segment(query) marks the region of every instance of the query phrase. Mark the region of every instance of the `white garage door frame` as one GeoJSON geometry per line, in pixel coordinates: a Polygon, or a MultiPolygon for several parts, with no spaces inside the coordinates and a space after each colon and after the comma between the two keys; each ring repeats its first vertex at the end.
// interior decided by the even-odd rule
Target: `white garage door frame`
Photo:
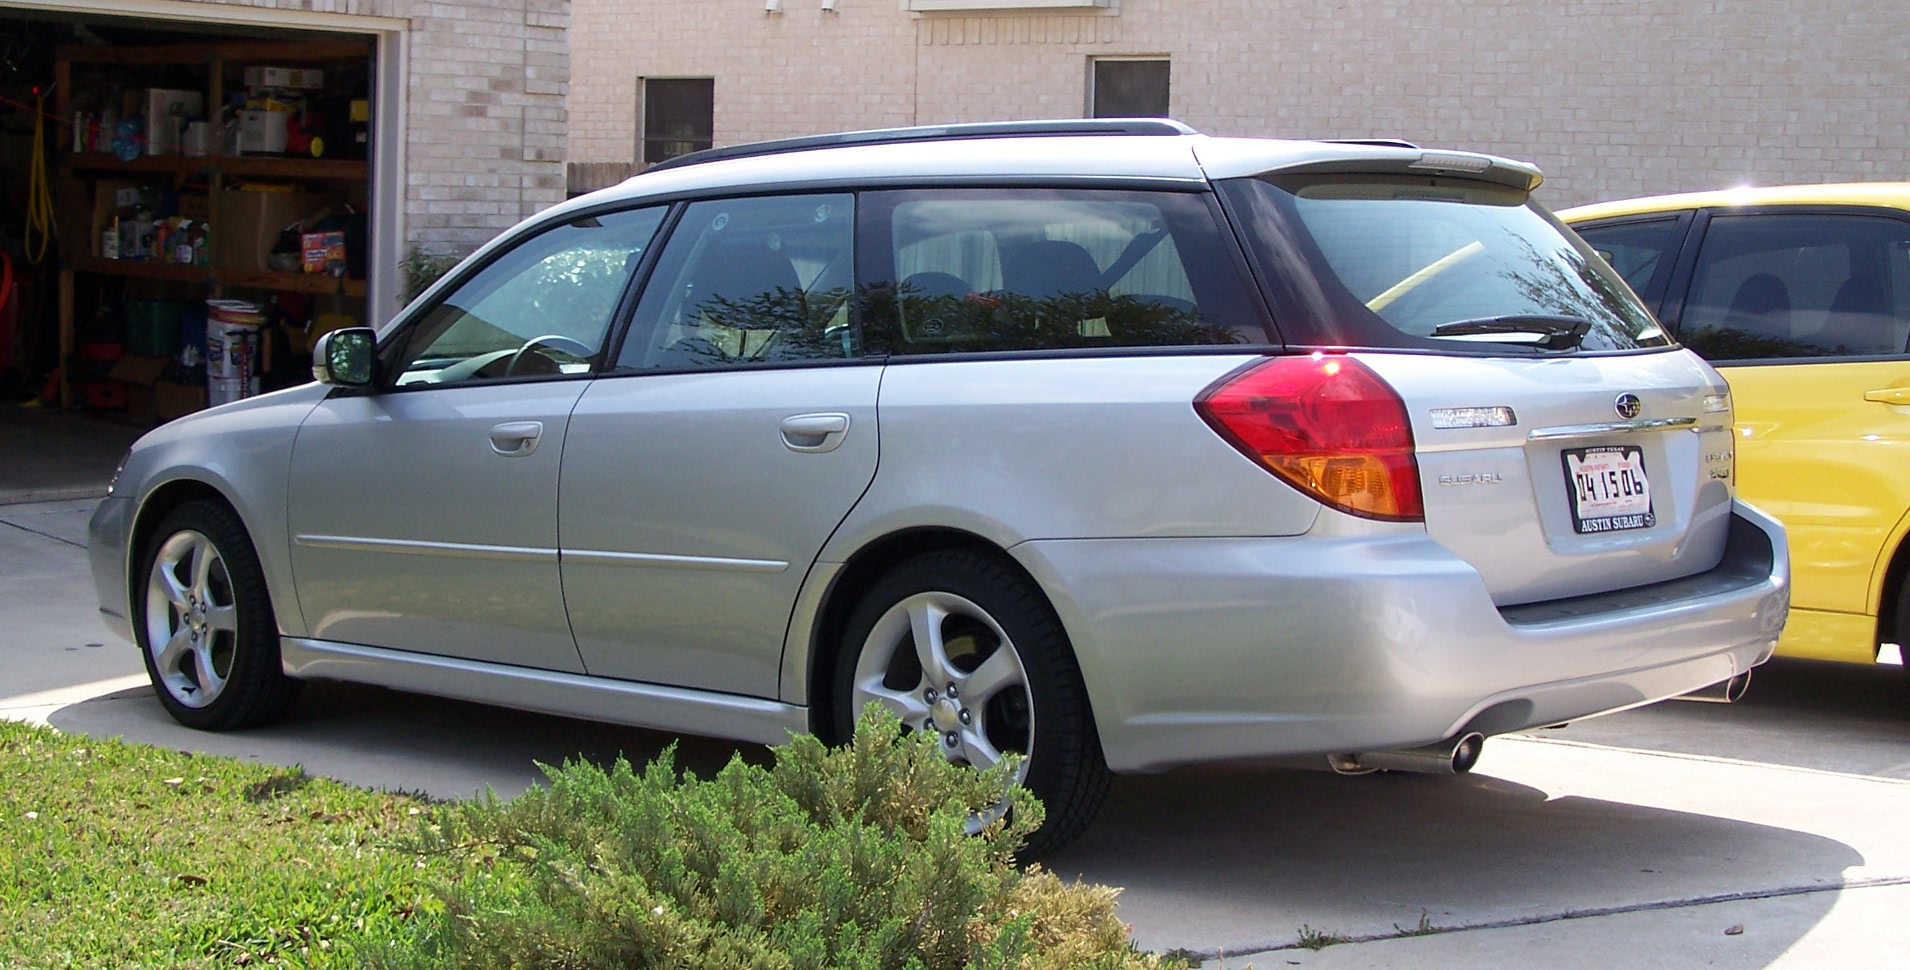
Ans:
{"type": "Polygon", "coordinates": [[[368,35],[375,40],[374,131],[370,186],[370,224],[371,250],[368,266],[368,323],[379,326],[400,308],[399,267],[405,240],[405,112],[408,71],[407,54],[410,25],[407,19],[247,6],[217,2],[177,0],[0,0],[0,12],[10,8],[104,16],[123,16],[197,23],[317,30],[368,35]]]}

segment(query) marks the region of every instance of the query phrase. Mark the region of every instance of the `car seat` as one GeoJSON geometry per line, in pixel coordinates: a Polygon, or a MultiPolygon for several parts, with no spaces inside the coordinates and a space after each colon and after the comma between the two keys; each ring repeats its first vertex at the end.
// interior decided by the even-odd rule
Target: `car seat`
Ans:
{"type": "Polygon", "coordinates": [[[1840,287],[1831,304],[1823,326],[1812,341],[1827,350],[1855,354],[1887,354],[1897,352],[1896,321],[1891,311],[1889,289],[1882,280],[1866,272],[1850,276],[1840,287]]]}
{"type": "Polygon", "coordinates": [[[781,300],[802,297],[799,277],[790,259],[780,251],[770,249],[762,239],[719,244],[701,253],[689,273],[680,324],[672,328],[674,338],[659,354],[653,365],[667,368],[757,358],[763,357],[783,320],[775,304],[781,300]]]}
{"type": "Polygon", "coordinates": [[[1010,247],[1002,255],[1003,289],[1011,293],[1040,300],[1050,299],[1061,295],[1085,296],[1097,293],[1102,289],[1101,271],[1093,258],[1084,247],[1072,242],[1053,240],[1041,240],[1010,247]]]}
{"type": "Polygon", "coordinates": [[[1792,337],[1792,308],[1788,289],[1781,279],[1770,273],[1756,273],[1746,278],[1738,288],[1718,329],[1733,330],[1750,335],[1790,341],[1792,337]]]}

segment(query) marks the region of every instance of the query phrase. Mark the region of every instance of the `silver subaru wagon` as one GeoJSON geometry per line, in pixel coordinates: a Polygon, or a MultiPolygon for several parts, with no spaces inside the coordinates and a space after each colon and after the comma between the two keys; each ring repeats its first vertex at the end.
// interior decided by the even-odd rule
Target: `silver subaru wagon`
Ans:
{"type": "Polygon", "coordinates": [[[1241,757],[1302,761],[1342,771],[1469,769],[1484,737],[1619,710],[1739,679],[1768,656],[1788,612],[1787,548],[1779,525],[1735,500],[1731,399],[1718,373],[1669,339],[1606,264],[1529,197],[1541,174],[1522,162],[1393,142],[1302,142],[1205,137],[1170,121],[1067,121],[862,132],[704,151],[541,213],[475,253],[381,330],[337,330],[315,347],[317,382],[216,408],[163,426],[137,442],[91,524],[93,568],[106,615],[142,649],[160,702],[183,724],[214,730],[260,724],[284,712],[304,679],[339,679],[568,715],[770,744],[805,730],[840,739],[866,703],[882,703],[960,762],[987,767],[1011,753],[1050,814],[1032,849],[1059,846],[1090,822],[1114,773],[1241,757]]]}

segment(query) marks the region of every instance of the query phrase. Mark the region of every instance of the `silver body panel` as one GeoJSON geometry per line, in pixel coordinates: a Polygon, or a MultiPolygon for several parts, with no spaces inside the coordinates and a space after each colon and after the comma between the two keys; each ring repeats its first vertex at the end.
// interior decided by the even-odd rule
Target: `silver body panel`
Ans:
{"type": "Polygon", "coordinates": [[[111,496],[102,503],[89,525],[89,553],[103,611],[114,626],[122,623],[112,617],[130,618],[133,562],[139,551],[130,547],[136,516],[150,498],[169,485],[182,482],[209,487],[231,504],[250,528],[281,628],[291,635],[304,635],[285,537],[291,451],[300,424],[330,389],[308,384],[219,406],[155,428],[139,439],[127,457],[111,496]]]}
{"type": "Polygon", "coordinates": [[[791,604],[820,548],[875,475],[878,446],[876,404],[881,366],[842,367],[611,377],[594,382],[575,410],[563,468],[563,583],[578,648],[593,675],[776,697],[791,604]],[[814,450],[778,430],[789,417],[817,413],[845,414],[847,427],[814,450]]]}
{"type": "Polygon", "coordinates": [[[583,671],[566,615],[558,558],[558,478],[568,418],[588,382],[572,380],[489,386],[445,386],[376,394],[336,394],[313,409],[298,431],[286,493],[290,556],[297,583],[297,600],[278,603],[281,614],[295,601],[313,638],[573,672],[583,671]],[[500,454],[492,429],[527,421],[542,427],[527,453],[500,454]]]}
{"type": "Polygon", "coordinates": [[[348,644],[289,637],[280,642],[286,672],[294,677],[350,681],[572,717],[728,738],[774,745],[808,729],[803,708],[761,699],[637,683],[348,644]]]}
{"type": "Polygon", "coordinates": [[[1414,747],[1453,736],[1463,728],[1495,733],[1572,720],[1661,700],[1732,676],[1768,659],[1788,610],[1788,562],[1781,526],[1751,508],[1738,506],[1738,514],[1769,537],[1774,552],[1765,575],[1704,596],[1544,623],[1512,623],[1498,611],[1478,571],[1415,528],[1365,522],[1331,512],[1306,536],[1233,539],[1040,541],[1010,550],[1050,594],[1079,656],[1109,764],[1118,771],[1144,771],[1216,759],[1320,754],[1414,747]],[[1481,713],[1510,704],[1514,716],[1475,725],[1481,713]]]}
{"type": "Polygon", "coordinates": [[[1703,399],[1727,391],[1723,378],[1694,354],[1682,351],[1636,355],[1539,359],[1458,357],[1365,353],[1356,355],[1401,393],[1412,420],[1429,536],[1478,569],[1497,605],[1510,605],[1642,585],[1702,571],[1714,567],[1722,553],[1732,500],[1730,415],[1703,412],[1703,399]],[[1657,523],[1651,528],[1583,535],[1573,531],[1561,450],[1606,444],[1641,447],[1657,523]],[[1508,427],[1439,429],[1428,420],[1434,408],[1511,406],[1518,423],[1508,427]],[[1621,422],[1613,407],[1620,392],[1635,393],[1644,408],[1636,420],[1621,422]]]}
{"type": "MultiPolygon", "coordinates": [[[[309,385],[185,417],[143,437],[91,523],[93,568],[103,608],[125,633],[135,522],[160,488],[189,479],[229,500],[252,534],[281,627],[287,671],[614,721],[773,743],[806,725],[816,624],[846,566],[872,544],[917,529],[953,530],[998,547],[1036,579],[1062,619],[1078,658],[1110,766],[1139,771],[1204,760],[1416,747],[1472,726],[1490,733],[1611,711],[1691,690],[1736,674],[1767,657],[1787,610],[1788,574],[1782,529],[1732,500],[1728,479],[1709,478],[1729,449],[1699,403],[1723,384],[1684,351],[1546,360],[1366,353],[1360,356],[1406,399],[1417,439],[1427,524],[1382,524],[1329,511],[1223,441],[1194,411],[1194,398],[1256,351],[941,359],[517,382],[357,395],[309,385]],[[1640,445],[1666,502],[1658,528],[1592,538],[1563,532],[1558,450],[1585,435],[1640,445]],[[1517,427],[1445,432],[1423,424],[1431,408],[1502,406],[1518,411],[1517,427]],[[1622,390],[1640,395],[1649,427],[1618,427],[1593,405],[1622,390]],[[509,456],[494,449],[499,427],[541,424],[537,446],[509,456]],[[1494,485],[1444,486],[1486,468],[1494,485]],[[1742,553],[1743,535],[1762,536],[1763,560],[1742,553]]],[[[1200,190],[1213,179],[1356,159],[1408,165],[1416,150],[1186,137],[1092,137],[848,147],[680,167],[559,205],[485,246],[474,261],[592,207],[806,185],[875,186],[927,181],[1088,181],[1200,190]]],[[[392,323],[396,328],[459,280],[454,271],[392,323]]],[[[1527,178],[1519,164],[1484,160],[1505,178],[1527,178]]]]}

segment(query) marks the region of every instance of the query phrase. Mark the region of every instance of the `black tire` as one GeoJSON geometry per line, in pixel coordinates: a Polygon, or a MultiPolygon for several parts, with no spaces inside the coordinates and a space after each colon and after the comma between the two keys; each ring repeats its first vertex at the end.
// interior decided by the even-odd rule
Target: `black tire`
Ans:
{"type": "MultiPolygon", "coordinates": [[[[156,694],[170,715],[184,725],[202,730],[223,731],[263,725],[280,717],[294,704],[302,683],[283,674],[277,624],[259,560],[239,517],[223,504],[204,500],[185,503],[166,514],[141,550],[133,586],[134,633],[156,694]],[[213,562],[203,583],[205,608],[189,616],[169,605],[170,599],[155,591],[155,566],[163,551],[170,557],[184,550],[189,556],[201,537],[213,552],[213,562]],[[201,633],[205,651],[185,650],[163,671],[159,659],[167,641],[154,648],[157,635],[201,633]],[[204,666],[209,663],[219,686],[211,690],[204,666]],[[229,607],[229,618],[207,619],[229,607]]],[[[171,565],[171,576],[191,584],[192,561],[182,559],[171,565]]]]}
{"type": "Polygon", "coordinates": [[[1900,669],[1904,690],[1910,694],[1910,575],[1906,575],[1899,581],[1896,593],[1894,642],[1899,646],[1899,658],[1902,662],[1900,669]]]}
{"type": "Polygon", "coordinates": [[[925,594],[951,594],[977,606],[1008,636],[1025,674],[1027,708],[1031,707],[1032,756],[1028,759],[1023,784],[1042,801],[1046,812],[1043,826],[1031,836],[1020,854],[1028,858],[1057,850],[1079,836],[1094,818],[1106,796],[1111,778],[1095,727],[1088,696],[1064,629],[1041,592],[1016,569],[996,558],[966,550],[943,550],[906,560],[870,587],[848,621],[833,683],[836,735],[846,740],[852,733],[859,706],[855,701],[855,676],[859,661],[878,623],[907,600],[925,594]]]}

